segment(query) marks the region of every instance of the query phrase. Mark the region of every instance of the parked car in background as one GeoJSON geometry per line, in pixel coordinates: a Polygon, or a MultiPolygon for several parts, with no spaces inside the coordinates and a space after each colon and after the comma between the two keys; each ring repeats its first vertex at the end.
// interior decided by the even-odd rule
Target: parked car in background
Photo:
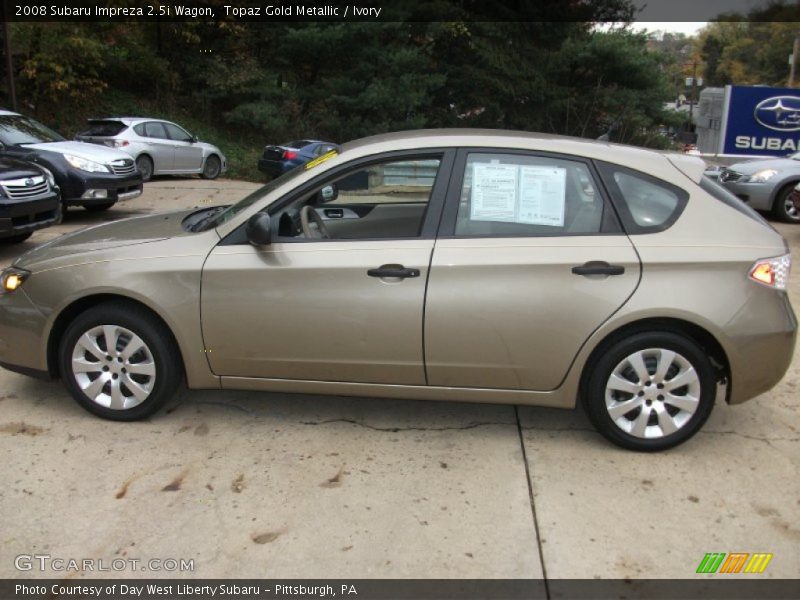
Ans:
{"type": "Polygon", "coordinates": [[[184,175],[197,174],[206,179],[214,179],[227,169],[226,158],[220,149],[214,145],[200,141],[193,135],[177,124],[165,120],[137,117],[112,117],[100,119],[89,119],[89,129],[76,136],[76,140],[103,145],[121,150],[133,158],[144,181],[149,181],[153,175],[184,175]]]}
{"type": "Polygon", "coordinates": [[[789,196],[796,184],[800,182],[800,152],[784,158],[761,159],[737,163],[719,170],[718,181],[730,191],[757,210],[770,211],[779,220],[792,223],[800,223],[800,215],[789,196]]]}
{"type": "Polygon", "coordinates": [[[504,131],[430,130],[376,136],[345,144],[338,155],[281,176],[232,206],[206,207],[113,222],[63,236],[20,257],[0,274],[0,366],[30,374],[60,378],[80,405],[100,417],[125,421],[145,418],[162,408],[185,378],[188,387],[539,405],[572,409],[581,400],[597,430],[618,445],[642,451],[662,450],[687,440],[701,428],[719,398],[738,405],[776,386],[791,364],[798,324],[786,293],[791,259],[786,242],[762,217],[705,176],[700,158],[556,136],[504,131]]]}
{"type": "Polygon", "coordinates": [[[259,160],[258,165],[259,170],[271,176],[278,176],[308,162],[333,150],[338,150],[339,146],[335,143],[316,140],[295,140],[284,144],[265,146],[262,156],[259,160]]]}
{"type": "Polygon", "coordinates": [[[800,215],[800,183],[798,183],[789,195],[789,199],[793,202],[794,210],[800,215]]]}
{"type": "Polygon", "coordinates": [[[91,144],[67,140],[61,135],[30,117],[0,109],[0,149],[5,155],[33,161],[44,166],[51,171],[60,190],[62,205],[81,205],[90,210],[106,210],[119,201],[134,198],[142,194],[142,180],[131,157],[121,151],[109,148],[100,148],[91,144]]]}
{"type": "Polygon", "coordinates": [[[22,242],[30,237],[34,231],[56,224],[60,221],[62,213],[59,188],[56,184],[52,173],[46,168],[36,164],[0,155],[0,241],[14,243],[22,242]]]}

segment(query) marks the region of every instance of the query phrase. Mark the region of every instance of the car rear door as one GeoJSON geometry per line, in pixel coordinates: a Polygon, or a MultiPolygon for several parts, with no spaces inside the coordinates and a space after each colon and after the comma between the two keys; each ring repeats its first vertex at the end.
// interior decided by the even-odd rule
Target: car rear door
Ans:
{"type": "Polygon", "coordinates": [[[425,313],[425,350],[428,384],[441,386],[552,391],[560,385],[584,341],[630,297],[639,282],[640,265],[636,251],[620,227],[591,162],[580,158],[539,153],[474,149],[459,151],[430,270],[425,313]]]}
{"type": "Polygon", "coordinates": [[[144,124],[143,133],[146,143],[147,151],[153,159],[154,165],[154,173],[163,172],[172,172],[174,169],[174,151],[173,144],[168,135],[163,123],[158,121],[149,121],[144,124]]]}

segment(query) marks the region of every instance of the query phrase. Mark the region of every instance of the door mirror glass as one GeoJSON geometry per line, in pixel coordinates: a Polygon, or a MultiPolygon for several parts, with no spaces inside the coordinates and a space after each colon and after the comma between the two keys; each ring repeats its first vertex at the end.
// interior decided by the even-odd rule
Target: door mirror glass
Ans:
{"type": "Polygon", "coordinates": [[[324,203],[331,202],[337,199],[338,195],[338,189],[335,184],[331,184],[322,188],[319,193],[319,202],[324,203]]]}
{"type": "Polygon", "coordinates": [[[192,135],[189,141],[192,143],[196,143],[200,140],[199,139],[196,135],[192,135]]]}
{"type": "Polygon", "coordinates": [[[259,212],[249,218],[246,225],[246,233],[248,241],[255,246],[259,246],[270,245],[272,236],[271,227],[271,221],[269,215],[264,212],[259,212]]]}

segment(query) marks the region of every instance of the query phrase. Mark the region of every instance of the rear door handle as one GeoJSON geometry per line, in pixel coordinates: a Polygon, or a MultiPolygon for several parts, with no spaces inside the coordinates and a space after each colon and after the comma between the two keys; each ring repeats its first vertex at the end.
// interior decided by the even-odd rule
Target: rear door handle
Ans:
{"type": "Polygon", "coordinates": [[[368,276],[382,278],[407,278],[418,277],[420,274],[420,270],[413,268],[406,268],[402,265],[398,264],[385,264],[378,268],[370,269],[367,272],[368,276]]]}
{"type": "Polygon", "coordinates": [[[582,265],[573,267],[572,269],[572,273],[583,276],[594,275],[623,275],[626,269],[620,265],[612,265],[604,261],[588,261],[582,265]]]}

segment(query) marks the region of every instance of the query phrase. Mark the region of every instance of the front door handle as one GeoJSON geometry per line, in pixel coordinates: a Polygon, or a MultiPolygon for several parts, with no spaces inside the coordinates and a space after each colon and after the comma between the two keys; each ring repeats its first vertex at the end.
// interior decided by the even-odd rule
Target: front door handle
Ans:
{"type": "Polygon", "coordinates": [[[382,278],[405,278],[418,277],[420,274],[420,270],[413,268],[406,268],[402,265],[398,264],[385,264],[378,268],[370,269],[367,272],[368,276],[382,278]]]}
{"type": "Polygon", "coordinates": [[[622,275],[625,271],[625,267],[618,265],[612,265],[604,261],[588,261],[582,265],[573,267],[572,269],[572,273],[583,276],[596,275],[622,275]]]}

